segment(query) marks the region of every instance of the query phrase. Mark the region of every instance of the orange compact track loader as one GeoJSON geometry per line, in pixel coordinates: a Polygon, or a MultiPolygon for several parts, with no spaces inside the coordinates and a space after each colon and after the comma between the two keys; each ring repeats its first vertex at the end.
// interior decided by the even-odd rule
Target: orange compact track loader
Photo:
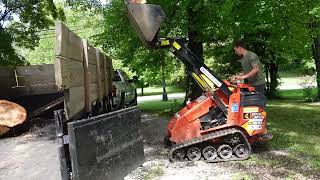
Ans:
{"type": "Polygon", "coordinates": [[[272,134],[267,134],[267,114],[265,111],[266,103],[266,99],[264,95],[259,93],[252,87],[247,84],[232,84],[227,81],[222,80],[199,59],[186,45],[188,41],[187,39],[178,37],[172,38],[158,38],[158,33],[162,22],[165,18],[165,14],[160,6],[156,5],[136,3],[128,3],[127,8],[129,19],[139,37],[146,47],[151,48],[167,48],[180,60],[185,64],[194,79],[203,90],[203,94],[195,100],[189,103],[172,117],[168,126],[165,142],[170,149],[169,154],[170,160],[179,160],[188,159],[192,161],[196,161],[202,158],[206,161],[211,162],[215,162],[235,160],[243,160],[249,158],[251,151],[251,143],[272,139],[272,134]]]}

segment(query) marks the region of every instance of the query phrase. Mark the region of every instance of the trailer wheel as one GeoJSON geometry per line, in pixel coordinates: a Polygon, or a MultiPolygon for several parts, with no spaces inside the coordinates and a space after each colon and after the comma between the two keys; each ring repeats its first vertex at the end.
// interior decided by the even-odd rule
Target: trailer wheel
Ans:
{"type": "Polygon", "coordinates": [[[120,105],[119,109],[124,109],[125,107],[125,94],[123,91],[121,94],[120,101],[120,105]]]}
{"type": "Polygon", "coordinates": [[[112,98],[108,97],[104,100],[104,104],[105,108],[104,106],[106,112],[111,112],[112,110],[112,106],[113,102],[112,104],[112,98]]]}

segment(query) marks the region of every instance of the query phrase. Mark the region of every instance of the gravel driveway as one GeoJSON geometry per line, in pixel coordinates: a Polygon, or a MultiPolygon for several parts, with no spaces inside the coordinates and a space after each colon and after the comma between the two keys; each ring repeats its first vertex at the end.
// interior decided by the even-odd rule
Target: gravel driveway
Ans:
{"type": "Polygon", "coordinates": [[[163,146],[163,137],[164,137],[168,119],[150,115],[144,114],[141,120],[144,122],[145,150],[145,163],[139,168],[127,176],[125,180],[157,179],[162,180],[175,180],[179,179],[184,180],[192,180],[237,179],[314,179],[320,179],[320,172],[314,170],[306,164],[302,154],[301,159],[291,158],[287,151],[282,151],[270,150],[266,145],[258,145],[253,148],[254,153],[249,160],[236,162],[212,163],[206,163],[201,161],[193,162],[177,162],[169,163],[167,156],[167,151],[163,146]]]}
{"type": "MultiPolygon", "coordinates": [[[[320,179],[320,172],[313,169],[305,163],[308,160],[302,154],[300,158],[293,158],[285,151],[270,150],[264,146],[254,148],[255,152],[249,160],[238,162],[214,163],[205,163],[201,161],[195,162],[178,162],[170,163],[167,158],[167,150],[162,146],[168,118],[164,118],[153,115],[143,114],[142,116],[145,150],[145,163],[126,177],[125,180],[146,180],[150,179],[171,180],[181,179],[186,180],[232,179],[320,179]]],[[[23,134],[18,137],[4,138],[0,140],[0,156],[1,160],[0,167],[0,180],[60,180],[59,162],[55,134],[55,127],[53,121],[49,121],[51,122],[44,125],[33,127],[30,131],[23,134]]]]}

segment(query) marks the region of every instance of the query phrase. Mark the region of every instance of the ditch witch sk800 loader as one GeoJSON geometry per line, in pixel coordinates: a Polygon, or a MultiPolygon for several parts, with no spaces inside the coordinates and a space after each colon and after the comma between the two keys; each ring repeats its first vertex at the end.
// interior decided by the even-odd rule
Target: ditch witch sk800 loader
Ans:
{"type": "Polygon", "coordinates": [[[127,8],[129,19],[139,37],[146,47],[151,48],[168,48],[180,60],[185,64],[194,79],[203,90],[204,94],[188,104],[173,116],[169,123],[165,140],[167,144],[170,148],[169,153],[170,160],[182,160],[187,158],[192,161],[200,160],[202,157],[209,162],[215,162],[235,160],[243,160],[249,158],[251,151],[251,143],[259,141],[264,141],[272,139],[272,135],[267,133],[266,118],[267,113],[265,112],[266,100],[265,96],[256,92],[254,87],[252,87],[247,84],[232,84],[227,81],[223,81],[212,71],[192,52],[186,47],[187,39],[178,37],[174,38],[158,38],[158,34],[161,24],[165,17],[165,15],[161,7],[157,5],[133,3],[128,3],[127,8]]]}

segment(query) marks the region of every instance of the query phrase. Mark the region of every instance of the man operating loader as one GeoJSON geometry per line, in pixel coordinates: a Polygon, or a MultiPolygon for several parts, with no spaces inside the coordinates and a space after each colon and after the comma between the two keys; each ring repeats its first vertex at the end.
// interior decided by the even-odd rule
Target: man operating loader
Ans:
{"type": "Polygon", "coordinates": [[[250,84],[255,87],[257,91],[263,94],[265,93],[265,79],[262,68],[262,65],[259,60],[258,56],[254,53],[250,51],[246,50],[245,43],[241,41],[239,41],[235,43],[234,48],[235,53],[239,56],[243,58],[240,60],[243,71],[240,75],[233,76],[232,79],[234,81],[241,80],[245,80],[250,84]]]}

